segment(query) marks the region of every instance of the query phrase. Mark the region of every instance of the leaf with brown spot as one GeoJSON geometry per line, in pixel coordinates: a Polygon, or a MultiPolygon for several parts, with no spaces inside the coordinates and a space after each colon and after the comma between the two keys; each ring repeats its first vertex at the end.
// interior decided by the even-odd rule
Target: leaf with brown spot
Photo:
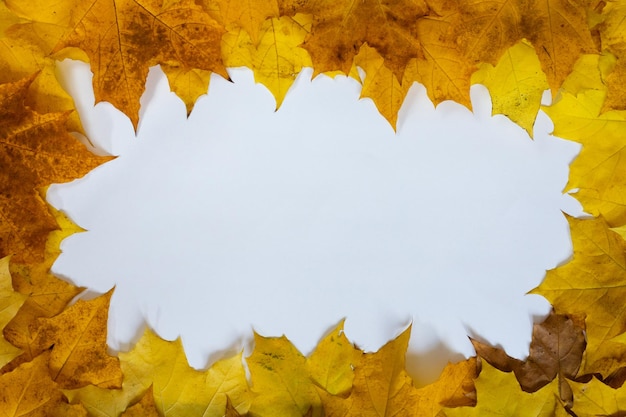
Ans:
{"type": "Polygon", "coordinates": [[[162,63],[179,66],[186,70],[198,69],[217,73],[228,78],[221,60],[220,40],[225,30],[204,10],[192,0],[175,0],[164,3],[157,0],[68,0],[47,5],[43,10],[28,8],[21,13],[39,24],[36,29],[49,38],[48,45],[53,45],[51,52],[56,53],[68,47],[80,48],[87,54],[94,74],[93,82],[96,101],[108,101],[126,114],[137,128],[140,103],[149,67],[162,63]],[[57,25],[45,25],[49,20],[59,21],[57,25]]]}
{"type": "Polygon", "coordinates": [[[319,386],[332,395],[343,395],[348,393],[353,385],[354,375],[353,366],[359,362],[362,355],[362,351],[354,346],[346,337],[343,329],[344,321],[342,320],[325,338],[320,341],[313,352],[306,360],[306,365],[313,381],[319,386]]]}
{"type": "Polygon", "coordinates": [[[310,17],[298,15],[294,17],[271,18],[265,21],[261,29],[258,44],[254,43],[246,32],[240,29],[236,29],[224,35],[223,40],[224,61],[227,66],[232,67],[245,66],[251,68],[254,72],[255,81],[261,83],[267,87],[274,96],[276,101],[276,108],[279,108],[296,77],[303,67],[311,65],[311,60],[306,50],[299,46],[304,39],[307,33],[306,27],[310,26],[310,17]]]}
{"type": "Polygon", "coordinates": [[[329,417],[340,416],[344,417],[353,416],[369,417],[398,416],[411,416],[418,397],[418,391],[414,388],[412,380],[405,370],[405,357],[411,329],[410,327],[399,336],[385,345],[378,352],[362,354],[360,361],[355,364],[353,389],[346,398],[333,395],[322,389],[318,389],[324,407],[325,415],[329,417]]]}
{"type": "Polygon", "coordinates": [[[121,388],[122,374],[119,363],[119,358],[108,355],[106,341],[108,313],[109,304],[113,289],[107,293],[90,301],[80,300],[55,317],[38,319],[35,324],[36,334],[33,346],[41,351],[52,348],[50,356],[49,367],[52,378],[62,387],[68,389],[77,388],[90,384],[105,388],[121,388]]]}
{"type": "MultiPolygon", "coordinates": [[[[44,252],[44,261],[34,264],[18,264],[12,261],[9,266],[15,288],[19,293],[28,295],[25,302],[3,331],[5,338],[13,344],[24,351],[19,363],[11,363],[5,371],[12,369],[23,361],[30,360],[39,354],[39,349],[33,346],[33,342],[36,331],[36,322],[38,318],[50,318],[60,313],[74,297],[83,290],[52,275],[49,271],[54,261],[60,253],[60,244],[63,239],[72,234],[83,231],[66,217],[63,213],[49,207],[51,213],[59,226],[59,230],[55,230],[48,235],[44,252]]],[[[45,195],[43,190],[40,195],[43,200],[45,195]]]]}
{"type": "Polygon", "coordinates": [[[255,333],[254,339],[255,343],[253,352],[247,359],[248,367],[251,375],[252,391],[256,394],[249,411],[250,415],[267,416],[301,417],[311,410],[314,417],[322,416],[321,402],[312,379],[309,374],[305,358],[286,337],[264,337],[255,333]]]}
{"type": "Polygon", "coordinates": [[[55,382],[51,379],[48,370],[49,352],[46,351],[31,361],[23,364],[11,372],[0,375],[0,416],[50,416],[61,415],[57,412],[66,404],[65,398],[55,382]]]}
{"type": "Polygon", "coordinates": [[[569,404],[573,401],[571,390],[566,379],[574,379],[577,375],[586,345],[585,341],[584,330],[576,325],[569,317],[552,312],[543,322],[534,325],[529,355],[527,359],[523,361],[510,357],[501,349],[492,347],[475,340],[471,340],[478,355],[497,368],[505,372],[513,371],[523,390],[527,392],[535,392],[548,384],[558,376],[561,400],[569,404]]]}
{"type": "Polygon", "coordinates": [[[417,19],[428,14],[430,7],[422,0],[401,0],[397,1],[385,0],[364,0],[360,1],[344,0],[313,0],[304,2],[296,0],[283,0],[279,2],[281,14],[291,16],[300,13],[311,14],[313,18],[312,28],[303,45],[312,58],[315,73],[338,70],[349,73],[354,59],[362,45],[366,43],[377,50],[384,59],[386,64],[398,79],[402,79],[402,75],[408,62],[420,53],[416,23],[417,19]]]}
{"type": "Polygon", "coordinates": [[[573,260],[555,269],[548,271],[545,280],[531,293],[542,295],[551,302],[557,313],[585,316],[587,345],[581,368],[581,374],[597,373],[606,377],[622,367],[626,366],[626,345],[613,339],[626,332],[626,312],[623,307],[626,294],[626,243],[621,236],[611,230],[603,218],[591,219],[578,219],[568,217],[574,250],[573,260]]]}
{"type": "Polygon", "coordinates": [[[37,188],[46,186],[54,182],[66,182],[82,177],[92,169],[110,159],[93,155],[65,129],[68,113],[55,113],[39,114],[27,107],[24,102],[29,88],[35,77],[31,76],[20,81],[0,85],[0,256],[13,255],[13,261],[17,263],[34,263],[43,261],[45,244],[48,234],[58,228],[53,216],[49,213],[45,203],[37,192],[37,188]]]}

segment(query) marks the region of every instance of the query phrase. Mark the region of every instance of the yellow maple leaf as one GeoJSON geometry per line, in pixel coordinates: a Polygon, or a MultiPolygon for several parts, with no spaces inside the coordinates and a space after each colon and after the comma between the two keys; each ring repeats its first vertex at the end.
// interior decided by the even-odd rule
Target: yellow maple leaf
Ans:
{"type": "Polygon", "coordinates": [[[364,70],[365,76],[361,93],[361,98],[366,97],[371,98],[374,102],[379,112],[384,116],[395,130],[396,127],[398,112],[402,105],[408,90],[407,86],[408,82],[401,84],[391,70],[385,66],[384,59],[375,49],[366,44],[364,44],[354,59],[354,64],[364,70]]]}
{"type": "MultiPolygon", "coordinates": [[[[0,259],[0,328],[4,328],[15,315],[26,299],[26,296],[14,291],[9,266],[9,257],[0,259]]],[[[2,367],[20,354],[21,350],[10,343],[2,336],[0,336],[0,367],[2,367]]]]}
{"type": "Polygon", "coordinates": [[[553,381],[535,393],[528,393],[521,390],[515,377],[512,372],[502,372],[487,363],[483,362],[482,369],[478,377],[475,381],[477,400],[476,406],[470,407],[446,408],[443,413],[446,417],[467,416],[518,416],[553,417],[561,406],[554,394],[558,392],[558,380],[553,381]]]}
{"type": "Polygon", "coordinates": [[[542,71],[539,60],[533,47],[527,41],[522,41],[508,49],[495,67],[485,63],[481,65],[478,71],[473,74],[471,82],[485,85],[488,89],[491,96],[493,107],[492,113],[505,115],[526,130],[531,137],[533,136],[533,128],[536,117],[541,105],[541,99],[544,91],[549,88],[545,75],[542,71]]]}
{"type": "Polygon", "coordinates": [[[248,389],[241,354],[217,362],[206,371],[198,371],[189,366],[180,339],[172,342],[163,340],[147,328],[142,337],[130,352],[118,354],[124,376],[122,390],[107,390],[94,387],[88,387],[66,392],[72,403],[82,402],[91,413],[106,416],[118,416],[133,402],[151,387],[159,414],[172,416],[185,415],[202,415],[208,417],[223,417],[228,397],[236,409],[244,413],[249,409],[252,396],[248,389]]]}
{"type": "Polygon", "coordinates": [[[121,415],[123,417],[158,417],[159,415],[154,399],[153,390],[151,386],[144,394],[138,402],[128,407],[121,415]]]}
{"type": "Polygon", "coordinates": [[[327,393],[324,389],[319,390],[326,417],[339,416],[407,416],[412,415],[412,410],[417,399],[418,394],[412,380],[405,370],[405,357],[411,330],[410,326],[399,336],[386,344],[378,352],[362,354],[360,361],[354,365],[354,381],[350,395],[345,398],[327,393]]]}
{"type": "Polygon", "coordinates": [[[566,313],[584,316],[586,325],[587,347],[581,369],[582,374],[598,373],[606,377],[621,367],[626,366],[626,345],[611,340],[626,331],[626,313],[622,307],[626,291],[626,242],[616,233],[610,230],[604,218],[590,219],[578,219],[568,217],[574,249],[574,255],[571,261],[555,269],[548,271],[544,281],[530,293],[542,295],[551,302],[557,313],[566,313]]]}
{"type": "Polygon", "coordinates": [[[254,338],[255,343],[253,352],[247,359],[252,385],[252,389],[256,396],[250,408],[250,415],[265,416],[302,417],[309,411],[312,416],[322,416],[321,403],[314,384],[309,375],[305,358],[286,337],[264,337],[255,333],[254,338]]]}
{"type": "Polygon", "coordinates": [[[277,0],[247,0],[243,1],[221,0],[201,0],[201,3],[209,13],[229,31],[233,31],[238,28],[245,30],[250,37],[254,46],[258,45],[262,36],[261,33],[267,19],[279,17],[279,9],[277,0]]]}
{"type": "Polygon", "coordinates": [[[572,410],[577,416],[616,416],[622,414],[626,408],[626,385],[616,389],[609,386],[603,383],[594,377],[589,382],[571,382],[575,400],[572,410]]]}
{"type": "Polygon", "coordinates": [[[342,320],[325,338],[320,341],[313,352],[306,360],[307,369],[313,381],[330,394],[335,395],[342,395],[348,393],[353,384],[354,376],[353,366],[360,361],[362,351],[356,348],[347,338],[343,330],[344,321],[342,320]]]}
{"type": "Polygon", "coordinates": [[[573,140],[583,145],[580,155],[573,162],[570,169],[570,177],[567,187],[569,189],[578,188],[576,196],[587,212],[596,215],[603,215],[612,227],[626,223],[626,182],[620,177],[626,168],[624,155],[626,148],[623,138],[626,134],[626,111],[612,111],[600,114],[605,94],[603,90],[584,90],[576,96],[567,93],[555,104],[544,109],[554,122],[554,135],[573,140]]]}
{"type": "Polygon", "coordinates": [[[474,384],[474,380],[478,374],[478,367],[476,358],[475,357],[453,364],[449,363],[442,372],[438,380],[416,391],[417,397],[415,401],[415,407],[414,412],[416,417],[429,417],[436,416],[445,407],[451,407],[474,406],[476,403],[476,393],[474,384]]]}
{"type": "Polygon", "coordinates": [[[272,93],[276,100],[276,108],[280,107],[288,90],[303,67],[312,65],[308,52],[299,46],[307,34],[306,26],[310,26],[310,17],[298,15],[294,17],[271,18],[265,21],[261,29],[258,42],[253,42],[248,33],[240,29],[236,29],[224,35],[223,42],[224,64],[230,67],[246,66],[254,70],[255,80],[266,86],[272,93]]]}

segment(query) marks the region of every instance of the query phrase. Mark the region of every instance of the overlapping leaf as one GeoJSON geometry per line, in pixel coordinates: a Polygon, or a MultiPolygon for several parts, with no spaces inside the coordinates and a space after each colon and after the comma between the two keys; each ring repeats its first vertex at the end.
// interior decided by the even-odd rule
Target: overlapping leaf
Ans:
{"type": "Polygon", "coordinates": [[[625,9],[623,1],[562,0],[428,1],[283,1],[233,2],[218,0],[64,0],[59,2],[7,0],[0,4],[0,83],[0,137],[2,141],[0,255],[13,255],[9,265],[1,264],[2,296],[9,308],[1,318],[9,362],[0,374],[0,412],[58,415],[251,415],[257,416],[376,415],[622,415],[626,410],[622,382],[626,366],[626,319],[623,314],[626,262],[626,192],[624,86],[626,68],[625,9]],[[475,344],[481,356],[509,373],[499,371],[483,361],[479,376],[476,358],[447,366],[438,382],[417,390],[404,367],[409,330],[374,353],[364,353],[350,343],[339,324],[307,359],[285,338],[255,337],[256,347],[247,361],[252,385],[246,380],[241,354],[218,362],[203,372],[188,366],[180,341],[166,342],[148,330],[133,349],[114,358],[106,353],[106,321],[109,295],[67,306],[80,290],[48,273],[62,238],[79,229],[43,203],[43,186],[80,177],[106,159],[94,157],[67,133],[67,126],[80,130],[71,101],[61,90],[54,73],[54,59],[68,56],[91,61],[97,100],[109,100],[138,124],[139,102],[149,66],[161,63],[173,90],[184,99],[189,112],[198,96],[206,92],[211,72],[227,77],[224,66],[251,66],[257,79],[272,91],[279,106],[300,69],[312,64],[316,73],[339,70],[356,75],[355,65],[365,70],[362,96],[372,98],[383,115],[395,127],[397,112],[414,81],[423,83],[435,104],[450,98],[469,107],[469,81],[485,83],[493,96],[494,112],[508,115],[530,133],[544,88],[552,89],[555,105],[545,108],[555,123],[555,134],[581,143],[584,151],[572,166],[569,186],[595,219],[569,219],[575,254],[571,261],[550,272],[536,291],[551,300],[558,314],[536,328],[528,360],[518,361],[499,351],[475,344]],[[582,326],[589,346],[583,355],[582,326]]]}

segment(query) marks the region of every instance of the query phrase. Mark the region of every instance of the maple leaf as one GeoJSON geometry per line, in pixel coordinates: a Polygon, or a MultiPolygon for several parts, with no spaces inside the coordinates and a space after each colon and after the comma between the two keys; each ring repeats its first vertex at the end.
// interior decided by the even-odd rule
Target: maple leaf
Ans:
{"type": "Polygon", "coordinates": [[[306,27],[310,25],[310,18],[299,15],[292,18],[290,17],[273,18],[265,21],[260,32],[258,42],[254,42],[246,32],[240,29],[236,29],[223,36],[224,63],[230,67],[246,66],[254,70],[255,81],[259,82],[266,86],[274,96],[276,100],[276,108],[280,107],[288,90],[303,67],[312,65],[307,51],[299,47],[307,33],[306,27]]]}
{"type": "Polygon", "coordinates": [[[620,173],[626,169],[625,162],[626,145],[623,140],[626,130],[626,111],[612,111],[600,114],[605,94],[603,90],[584,90],[577,95],[565,94],[556,104],[543,108],[555,124],[554,135],[581,143],[583,147],[579,155],[570,167],[570,177],[567,189],[577,188],[576,198],[583,204],[586,211],[594,215],[603,215],[612,227],[626,223],[626,182],[620,179],[620,173]]]}
{"type": "Polygon", "coordinates": [[[304,2],[296,0],[283,0],[279,2],[281,14],[291,16],[300,13],[311,14],[313,18],[311,31],[302,45],[311,55],[316,73],[338,70],[349,73],[354,58],[365,43],[377,50],[398,79],[402,79],[403,72],[410,59],[416,57],[420,52],[415,23],[419,18],[428,14],[430,7],[422,0],[411,1],[365,0],[357,2],[349,0],[334,1],[324,0],[313,0],[304,2]]]}
{"type": "Polygon", "coordinates": [[[626,26],[624,16],[626,12],[626,7],[622,1],[607,1],[603,8],[601,15],[601,23],[599,29],[603,49],[608,50],[617,57],[617,62],[613,70],[605,79],[608,88],[606,102],[604,103],[603,110],[618,109],[622,110],[626,109],[626,89],[623,84],[626,80],[626,65],[624,62],[626,58],[626,26]]]}
{"type": "Polygon", "coordinates": [[[64,388],[76,388],[90,384],[107,388],[117,388],[121,386],[122,375],[118,358],[108,355],[106,342],[108,310],[112,290],[99,297],[89,301],[80,300],[59,314],[51,318],[39,318],[35,324],[36,334],[32,347],[40,352],[51,349],[49,365],[51,375],[54,381],[64,388]]]}
{"type": "Polygon", "coordinates": [[[53,217],[49,214],[45,203],[40,197],[36,189],[48,185],[53,182],[65,182],[81,177],[94,168],[111,158],[95,156],[67,132],[65,125],[69,113],[56,113],[38,114],[24,105],[24,100],[30,85],[35,77],[31,76],[14,83],[0,84],[0,211],[2,220],[0,224],[0,256],[13,255],[13,261],[20,263],[42,262],[45,243],[49,233],[58,227],[53,217]]]}
{"type": "Polygon", "coordinates": [[[302,417],[309,411],[311,416],[322,416],[321,402],[312,379],[310,378],[305,357],[300,353],[286,337],[264,337],[254,333],[254,349],[251,355],[246,359],[250,373],[253,391],[256,395],[250,409],[250,415],[269,416],[294,416],[302,417]]]}
{"type": "Polygon", "coordinates": [[[594,377],[589,382],[571,382],[575,401],[571,410],[578,416],[616,416],[623,415],[624,410],[626,410],[626,385],[615,389],[603,383],[594,377]]]}
{"type": "Polygon", "coordinates": [[[348,393],[353,386],[354,374],[353,366],[360,361],[362,351],[355,347],[346,337],[343,329],[344,325],[344,319],[327,336],[320,341],[313,352],[306,360],[306,365],[311,378],[316,384],[327,392],[333,395],[343,395],[348,393]]]}
{"type": "Polygon", "coordinates": [[[523,41],[506,50],[504,54],[495,67],[488,64],[482,64],[479,70],[472,75],[472,83],[480,83],[489,89],[493,106],[492,114],[503,114],[526,130],[531,137],[533,136],[533,126],[541,105],[541,101],[544,90],[549,88],[545,76],[541,70],[540,63],[533,47],[527,41],[523,41]]]}
{"type": "Polygon", "coordinates": [[[513,0],[498,0],[487,2],[476,0],[467,0],[459,3],[460,12],[455,18],[455,29],[460,43],[470,59],[474,62],[486,62],[494,65],[506,50],[522,39],[528,39],[534,47],[553,94],[555,94],[581,54],[598,52],[598,47],[594,42],[587,20],[587,16],[592,0],[533,0],[529,1],[513,0]]]}
{"type": "Polygon", "coordinates": [[[448,417],[463,416],[516,416],[553,417],[558,409],[562,409],[553,392],[558,392],[558,381],[555,380],[535,393],[528,393],[521,390],[513,372],[502,372],[487,363],[483,363],[481,372],[475,381],[477,400],[476,407],[445,408],[442,414],[448,417]]]}
{"type": "Polygon", "coordinates": [[[435,416],[445,407],[451,407],[474,406],[476,403],[476,393],[474,384],[474,380],[478,375],[478,366],[476,358],[475,357],[453,364],[447,364],[437,381],[416,390],[417,398],[415,404],[415,416],[422,417],[435,416]]]}
{"type": "Polygon", "coordinates": [[[138,402],[128,407],[121,415],[123,417],[158,417],[159,415],[154,399],[153,390],[152,385],[144,394],[138,402]]]}
{"type": "Polygon", "coordinates": [[[223,25],[228,31],[232,31],[238,28],[245,30],[251,39],[254,46],[258,45],[262,36],[261,31],[267,19],[279,17],[279,8],[277,0],[248,0],[244,2],[234,2],[231,0],[202,0],[200,2],[213,18],[223,25]]]}
{"type": "Polygon", "coordinates": [[[553,312],[543,322],[534,325],[529,357],[523,361],[508,356],[503,350],[495,348],[472,339],[472,343],[478,355],[495,367],[502,371],[507,372],[513,371],[523,390],[527,392],[535,392],[558,377],[560,397],[563,402],[571,405],[573,400],[571,388],[565,378],[574,379],[577,375],[585,348],[584,328],[578,327],[568,316],[558,315],[553,312]]]}
{"type": "MultiPolygon", "coordinates": [[[[14,291],[9,267],[9,257],[0,259],[0,328],[4,328],[15,315],[27,297],[14,291]]],[[[21,350],[10,343],[2,336],[0,336],[0,368],[20,354],[21,350]]]]}
{"type": "Polygon", "coordinates": [[[130,352],[119,354],[120,363],[124,376],[122,390],[107,390],[91,386],[67,392],[68,397],[72,403],[82,402],[91,413],[106,416],[118,416],[134,401],[151,387],[157,408],[161,415],[202,415],[208,417],[222,417],[229,397],[235,407],[242,412],[247,412],[252,398],[247,385],[241,354],[217,362],[206,371],[199,371],[190,367],[185,356],[180,339],[172,342],[163,340],[147,328],[142,337],[130,352]]]}
{"type": "Polygon", "coordinates": [[[394,416],[411,415],[411,410],[417,399],[417,391],[414,387],[412,380],[405,370],[405,357],[411,330],[411,326],[395,339],[387,343],[378,352],[362,354],[360,361],[354,365],[354,380],[352,389],[349,396],[345,398],[327,393],[324,389],[319,389],[326,416],[394,416]]]}
{"type": "Polygon", "coordinates": [[[557,312],[585,317],[587,342],[587,349],[584,356],[582,370],[583,374],[598,373],[606,377],[621,367],[626,365],[626,345],[612,340],[626,331],[626,313],[623,308],[623,300],[626,295],[626,242],[616,233],[610,230],[606,222],[602,217],[595,219],[579,219],[568,217],[574,250],[573,260],[555,269],[548,271],[543,282],[530,293],[542,295],[551,302],[557,312]]]}
{"type": "Polygon", "coordinates": [[[48,370],[49,352],[44,352],[33,360],[23,364],[11,372],[0,375],[0,416],[13,416],[36,415],[47,416],[64,415],[60,412],[68,409],[64,406],[67,405],[65,398],[55,382],[51,379],[48,370]]]}
{"type": "MultiPolygon", "coordinates": [[[[6,32],[0,35],[0,83],[16,82],[33,74],[37,74],[33,81],[30,85],[24,99],[24,104],[39,113],[66,112],[74,109],[74,103],[71,97],[63,88],[56,75],[55,68],[55,62],[52,58],[45,56],[44,52],[37,44],[26,23],[11,13],[15,19],[6,19],[13,24],[6,32]]],[[[67,125],[69,130],[84,133],[77,112],[71,112],[68,117],[67,125]]],[[[0,3],[0,7],[6,8],[5,3],[0,3]]]]}
{"type": "MultiPolygon", "coordinates": [[[[214,72],[229,78],[221,61],[220,39],[225,30],[192,0],[175,0],[164,3],[157,0],[126,1],[122,0],[92,0],[88,1],[69,0],[48,5],[44,10],[21,9],[21,14],[38,23],[37,31],[49,39],[46,43],[52,46],[51,53],[57,53],[67,47],[79,48],[86,53],[94,73],[94,91],[97,102],[108,101],[128,115],[136,129],[138,122],[139,104],[149,67],[160,63],[177,64],[188,70],[197,69],[214,72]],[[60,23],[52,27],[46,23],[51,20],[60,23]]],[[[19,7],[10,2],[8,6],[19,7]]],[[[202,93],[206,92],[206,85],[202,93]]]]}
{"type": "MultiPolygon", "coordinates": [[[[44,261],[36,264],[18,264],[11,262],[9,266],[15,289],[28,297],[17,313],[3,330],[5,338],[13,344],[23,350],[22,360],[30,360],[39,353],[39,348],[32,346],[36,331],[36,321],[40,318],[50,318],[60,313],[74,297],[83,290],[52,275],[49,271],[52,264],[60,252],[60,244],[63,239],[72,234],[82,230],[58,210],[50,209],[59,228],[48,235],[44,252],[44,261]]],[[[46,192],[42,190],[40,196],[43,200],[46,192]]],[[[16,362],[10,368],[17,366],[16,362]]]]}

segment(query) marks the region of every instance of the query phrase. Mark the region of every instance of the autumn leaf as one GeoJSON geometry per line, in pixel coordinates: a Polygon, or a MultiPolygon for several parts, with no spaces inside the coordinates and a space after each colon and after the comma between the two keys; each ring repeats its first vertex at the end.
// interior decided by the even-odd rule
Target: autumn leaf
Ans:
{"type": "Polygon", "coordinates": [[[587,20],[587,16],[592,0],[543,0],[521,1],[498,0],[490,2],[485,2],[478,0],[467,0],[458,4],[461,11],[457,18],[456,29],[461,43],[469,58],[476,63],[483,62],[495,65],[506,50],[523,39],[527,39],[534,47],[550,87],[555,94],[581,54],[598,53],[598,47],[594,42],[587,20]]]}
{"type": "Polygon", "coordinates": [[[306,26],[310,26],[310,18],[300,15],[293,17],[272,18],[265,21],[260,31],[258,42],[254,41],[247,32],[240,29],[236,29],[224,35],[222,46],[224,54],[224,63],[230,67],[246,66],[254,70],[255,81],[264,84],[276,98],[276,108],[280,107],[288,90],[303,67],[312,65],[308,52],[299,46],[307,34],[306,26]]]}
{"type": "MultiPolygon", "coordinates": [[[[49,52],[56,53],[68,47],[80,48],[87,55],[94,73],[94,91],[97,102],[108,101],[128,115],[136,129],[139,115],[139,100],[144,90],[144,86],[149,67],[161,63],[178,65],[187,70],[198,69],[217,73],[228,78],[221,61],[220,39],[225,30],[192,0],[176,0],[163,4],[157,0],[128,1],[124,0],[93,0],[87,1],[68,0],[48,5],[43,10],[32,7],[24,8],[9,2],[10,7],[20,8],[21,14],[39,24],[36,30],[44,34],[52,48],[49,52]],[[55,26],[47,24],[51,19],[60,23],[55,26]]],[[[200,94],[206,92],[206,85],[200,94]]]]}
{"type": "Polygon", "coordinates": [[[64,410],[65,398],[55,382],[51,379],[48,370],[49,352],[44,352],[33,360],[23,364],[11,372],[0,375],[0,416],[46,416],[61,416],[60,411],[64,410]]]}
{"type": "Polygon", "coordinates": [[[417,391],[414,387],[412,380],[405,370],[405,357],[411,330],[410,326],[399,336],[385,345],[377,352],[363,354],[360,361],[354,365],[354,379],[352,391],[348,397],[334,396],[322,389],[319,390],[326,416],[393,416],[412,415],[411,409],[417,398],[417,391]]]}
{"type": "Polygon", "coordinates": [[[488,88],[491,96],[493,108],[492,113],[505,115],[527,131],[529,135],[533,137],[533,126],[541,105],[541,99],[544,91],[549,88],[545,75],[541,69],[539,60],[533,47],[525,40],[508,49],[495,67],[485,63],[481,65],[478,71],[473,74],[472,83],[482,84],[488,88]]]}
{"type": "Polygon", "coordinates": [[[279,9],[277,0],[248,0],[244,2],[234,2],[230,0],[201,0],[200,5],[201,3],[210,14],[216,20],[229,31],[235,31],[240,28],[247,32],[254,46],[258,46],[261,39],[262,28],[268,19],[279,17],[279,9]]]}
{"type": "Polygon", "coordinates": [[[613,227],[626,223],[626,183],[620,175],[626,168],[624,164],[626,148],[623,138],[626,133],[626,113],[622,111],[612,111],[600,114],[605,94],[602,90],[585,90],[576,95],[566,94],[553,105],[544,108],[545,112],[550,116],[554,123],[554,135],[581,143],[583,147],[580,154],[570,167],[570,178],[566,189],[578,189],[575,195],[583,205],[586,211],[594,215],[602,215],[613,227]]]}
{"type": "Polygon", "coordinates": [[[623,415],[624,410],[626,410],[626,385],[616,389],[608,386],[594,377],[588,382],[571,382],[574,396],[574,401],[572,411],[578,416],[616,416],[623,415]]]}
{"type": "Polygon", "coordinates": [[[453,364],[450,363],[446,365],[437,381],[430,384],[417,390],[417,398],[415,404],[415,416],[422,417],[429,417],[438,415],[441,410],[445,407],[453,407],[474,406],[476,403],[476,392],[474,384],[474,380],[478,375],[478,366],[476,358],[475,357],[453,364]]]}
{"type": "MultiPolygon", "coordinates": [[[[24,103],[38,113],[66,112],[74,109],[74,103],[71,97],[63,88],[55,73],[55,61],[40,48],[37,36],[31,32],[27,20],[18,16],[10,10],[4,2],[0,2],[0,21],[2,26],[0,30],[0,84],[5,83],[16,82],[37,73],[26,94],[24,103]]],[[[72,131],[83,132],[77,112],[71,112],[67,120],[68,129],[72,131]]]]}
{"type": "Polygon", "coordinates": [[[624,16],[626,13],[626,7],[623,2],[614,0],[606,2],[601,13],[601,23],[599,26],[599,30],[602,43],[602,48],[610,52],[617,57],[617,62],[612,72],[605,79],[607,87],[607,97],[603,107],[604,111],[615,109],[626,110],[626,89],[623,84],[626,80],[626,65],[624,62],[626,58],[626,26],[624,16]]]}
{"type": "Polygon", "coordinates": [[[347,394],[353,385],[354,375],[353,366],[360,361],[362,351],[354,346],[347,338],[343,330],[344,324],[343,319],[327,336],[320,341],[314,351],[306,360],[307,369],[313,381],[320,387],[332,395],[340,395],[347,394]]]}
{"type": "Polygon", "coordinates": [[[147,328],[142,337],[130,352],[118,354],[124,378],[121,390],[107,390],[91,386],[66,392],[72,403],[82,402],[91,413],[106,416],[118,416],[152,386],[157,409],[161,415],[202,415],[206,417],[222,417],[229,397],[233,406],[243,413],[247,412],[252,398],[247,385],[241,354],[217,362],[206,371],[198,371],[189,366],[180,339],[172,342],[163,340],[147,328]]]}
{"type": "MultiPolygon", "coordinates": [[[[60,244],[63,239],[72,234],[83,230],[68,219],[64,214],[54,209],[50,209],[51,213],[60,228],[48,234],[44,252],[44,261],[34,264],[18,264],[12,261],[9,266],[15,288],[19,293],[28,295],[24,303],[15,316],[4,328],[3,332],[6,339],[24,351],[23,360],[30,360],[39,354],[39,348],[33,346],[36,329],[36,321],[40,318],[50,318],[62,312],[71,300],[83,290],[52,275],[49,270],[56,258],[60,253],[60,244]]],[[[41,200],[46,196],[43,189],[40,195],[41,200]]],[[[18,364],[12,364],[11,369],[18,364]]]]}
{"type": "Polygon", "coordinates": [[[310,378],[305,357],[299,352],[285,336],[273,338],[264,337],[255,333],[253,353],[246,359],[250,373],[252,389],[256,396],[250,408],[250,414],[257,416],[268,416],[301,417],[311,410],[311,417],[322,416],[321,402],[312,379],[310,378]]]}
{"type": "Polygon", "coordinates": [[[0,256],[13,255],[13,261],[17,263],[29,263],[42,262],[44,255],[44,247],[48,234],[58,227],[53,217],[48,212],[46,205],[37,192],[37,188],[46,186],[53,182],[67,182],[81,177],[100,164],[111,158],[94,156],[79,142],[67,132],[65,125],[69,113],[55,113],[39,114],[26,107],[24,102],[28,89],[35,77],[31,76],[14,83],[0,84],[0,209],[2,220],[0,224],[0,256]]]}
{"type": "Polygon", "coordinates": [[[626,291],[626,242],[616,233],[610,230],[606,222],[602,217],[595,219],[579,219],[568,217],[574,249],[573,260],[555,269],[548,271],[545,280],[530,293],[542,295],[551,302],[557,313],[585,316],[587,344],[581,370],[582,374],[598,373],[606,377],[621,367],[626,366],[626,345],[611,340],[626,331],[626,313],[622,307],[626,291]]]}
{"type": "Polygon", "coordinates": [[[367,0],[356,2],[345,0],[336,1],[324,0],[315,0],[304,2],[293,0],[283,0],[279,2],[281,14],[291,16],[301,13],[313,15],[313,21],[311,31],[302,45],[311,55],[315,73],[338,70],[349,73],[354,59],[362,45],[366,43],[377,50],[393,73],[400,79],[408,62],[420,53],[415,21],[429,12],[429,6],[423,0],[411,1],[381,1],[367,0]]]}
{"type": "Polygon", "coordinates": [[[108,310],[112,290],[106,294],[89,301],[80,300],[59,314],[51,318],[40,318],[34,325],[36,335],[32,347],[41,352],[51,349],[49,364],[52,379],[64,388],[76,388],[90,384],[107,388],[120,388],[122,376],[118,358],[108,355],[106,342],[108,310]]]}
{"type": "Polygon", "coordinates": [[[535,392],[558,377],[560,397],[563,402],[571,405],[573,400],[571,389],[566,379],[574,379],[577,375],[585,348],[585,340],[584,329],[577,326],[569,317],[552,313],[542,322],[533,326],[533,334],[528,358],[524,361],[510,357],[502,350],[482,343],[476,340],[471,340],[477,354],[499,370],[506,372],[513,371],[523,390],[527,392],[535,392]]]}
{"type": "MultiPolygon", "coordinates": [[[[15,315],[26,299],[26,296],[14,291],[9,266],[9,257],[0,259],[0,328],[4,328],[15,315]]],[[[20,354],[21,350],[9,342],[2,336],[0,336],[0,368],[20,354]]]]}
{"type": "Polygon", "coordinates": [[[384,59],[375,49],[366,44],[361,47],[359,52],[354,59],[354,64],[364,70],[365,74],[361,91],[361,98],[366,97],[371,98],[376,106],[380,114],[384,116],[395,130],[396,127],[398,112],[402,105],[408,90],[406,87],[407,83],[401,84],[391,70],[385,66],[384,59]]]}
{"type": "Polygon", "coordinates": [[[534,393],[528,393],[521,390],[513,372],[502,372],[487,363],[483,363],[481,373],[475,381],[477,399],[477,403],[475,407],[446,408],[443,413],[446,417],[467,416],[518,416],[551,417],[555,416],[556,410],[561,407],[554,394],[558,389],[556,380],[534,393]]]}
{"type": "Polygon", "coordinates": [[[152,385],[141,398],[140,401],[132,405],[125,410],[121,415],[123,417],[158,417],[159,415],[154,399],[152,385]]]}

